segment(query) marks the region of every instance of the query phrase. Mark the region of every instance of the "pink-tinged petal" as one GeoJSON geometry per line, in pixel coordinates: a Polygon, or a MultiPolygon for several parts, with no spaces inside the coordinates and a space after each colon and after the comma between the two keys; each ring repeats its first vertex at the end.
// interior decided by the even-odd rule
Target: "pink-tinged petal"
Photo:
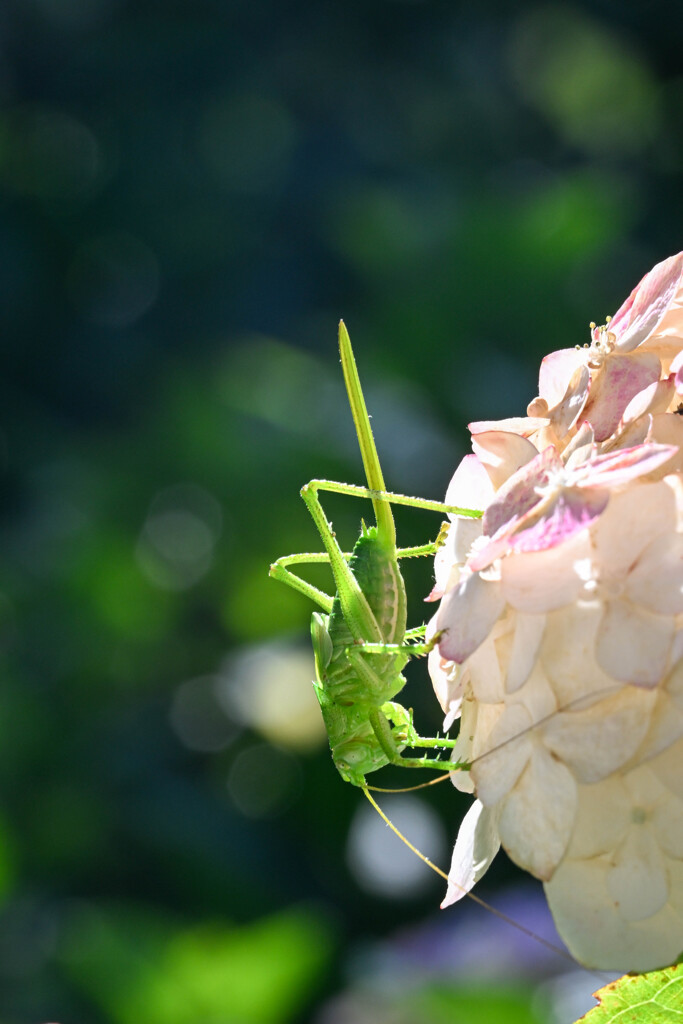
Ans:
{"type": "Polygon", "coordinates": [[[563,399],[566,394],[569,384],[577,367],[585,365],[587,358],[587,351],[580,348],[571,348],[556,351],[545,356],[541,364],[539,376],[539,396],[545,400],[549,409],[556,407],[563,399]]]}
{"type": "Polygon", "coordinates": [[[518,530],[510,537],[509,544],[510,551],[521,553],[542,551],[563,544],[580,531],[585,529],[602,514],[609,500],[609,490],[578,488],[566,488],[559,492],[556,499],[537,521],[530,527],[518,530]]]}
{"type": "Polygon", "coordinates": [[[536,447],[527,439],[516,434],[499,431],[476,434],[472,441],[473,450],[487,471],[494,489],[498,489],[519,469],[534,459],[538,454],[536,447]]]}
{"type": "Polygon", "coordinates": [[[533,614],[549,612],[575,602],[584,589],[584,582],[575,570],[576,563],[590,555],[589,534],[581,532],[566,543],[543,551],[513,555],[501,561],[501,585],[505,600],[518,610],[533,614]]]}
{"type": "Polygon", "coordinates": [[[494,489],[486,470],[476,455],[469,454],[463,458],[457,468],[450,482],[446,493],[445,504],[461,508],[484,510],[494,495],[494,489]]]}
{"type": "Polygon", "coordinates": [[[499,850],[500,842],[496,825],[497,811],[485,807],[476,799],[462,821],[455,844],[448,879],[448,887],[446,895],[441,905],[441,909],[445,909],[465,896],[485,873],[499,850]]]}
{"type": "Polygon", "coordinates": [[[606,877],[607,888],[610,896],[627,921],[641,921],[653,916],[666,904],[668,897],[668,888],[665,862],[651,828],[641,825],[630,830],[624,842],[612,860],[613,866],[608,869],[606,877]]]}
{"type": "Polygon", "coordinates": [[[641,688],[625,686],[616,694],[586,709],[560,712],[546,725],[543,736],[546,747],[571,769],[577,780],[582,783],[596,783],[617,771],[631,758],[645,737],[656,698],[656,692],[641,688]]]}
{"type": "MultiPolygon", "coordinates": [[[[679,285],[683,268],[683,252],[658,263],[643,279],[637,289],[629,311],[628,326],[624,331],[619,330],[617,346],[621,352],[630,352],[648,338],[657,328],[671,304],[679,285]]],[[[622,316],[620,310],[610,325],[610,330],[616,331],[621,328],[622,316]]]]}
{"type": "Polygon", "coordinates": [[[666,413],[675,392],[675,383],[673,374],[666,378],[652,383],[630,401],[623,414],[623,422],[627,423],[647,414],[666,413]]]}
{"type": "Polygon", "coordinates": [[[614,433],[623,415],[624,411],[633,397],[660,378],[661,364],[655,353],[635,353],[629,356],[613,354],[606,358],[604,363],[593,379],[588,400],[583,411],[583,417],[590,422],[594,430],[596,441],[604,441],[614,433]]]}
{"type": "Polygon", "coordinates": [[[485,433],[507,433],[527,438],[531,436],[548,424],[548,416],[535,416],[529,415],[525,417],[513,417],[496,421],[476,421],[468,424],[468,429],[473,436],[485,433]]]}
{"type": "Polygon", "coordinates": [[[582,477],[577,479],[577,486],[602,488],[607,487],[614,489],[650,474],[667,464],[671,458],[677,454],[677,448],[671,445],[649,443],[629,448],[624,448],[595,457],[583,469],[582,477]]]}
{"type": "Polygon", "coordinates": [[[596,658],[602,668],[616,679],[646,687],[658,685],[665,672],[675,631],[673,618],[654,615],[624,600],[608,601],[598,632],[596,647],[596,658]]]}
{"type": "Polygon", "coordinates": [[[551,421],[559,437],[564,437],[576,422],[585,406],[589,394],[590,378],[590,373],[586,365],[579,365],[574,371],[571,377],[565,394],[560,402],[551,410],[551,421]]]}
{"type": "Polygon", "coordinates": [[[671,616],[683,613],[683,534],[661,535],[644,550],[627,578],[625,596],[634,603],[643,606],[649,611],[660,615],[671,616]]]}
{"type": "Polygon", "coordinates": [[[439,645],[441,656],[449,660],[461,663],[473,653],[486,638],[494,624],[502,613],[506,602],[499,582],[482,580],[480,576],[475,574],[469,576],[443,598],[437,619],[438,629],[444,633],[439,645]]]}
{"type": "Polygon", "coordinates": [[[540,502],[539,489],[547,486],[551,473],[558,472],[563,468],[561,460],[554,449],[550,447],[525,464],[506,481],[484,513],[483,522],[484,535],[493,538],[503,529],[507,527],[513,528],[517,521],[527,512],[540,502]]]}
{"type": "MultiPolygon", "coordinates": [[[[436,646],[428,655],[428,669],[434,692],[445,715],[451,719],[451,723],[459,716],[464,688],[463,674],[458,666],[453,663],[442,658],[436,646]]],[[[437,631],[436,622],[438,615],[434,615],[428,624],[425,635],[425,640],[429,642],[437,631]]]]}
{"type": "Polygon", "coordinates": [[[545,614],[531,614],[518,612],[515,617],[515,624],[512,643],[509,655],[505,688],[508,693],[514,693],[526,682],[534,665],[544,634],[546,619],[545,614]]]}
{"type": "Polygon", "coordinates": [[[577,802],[577,786],[569,770],[539,746],[517,784],[505,800],[499,821],[499,832],[503,846],[513,861],[536,877],[546,881],[550,879],[565,853],[573,831],[577,802]]]}

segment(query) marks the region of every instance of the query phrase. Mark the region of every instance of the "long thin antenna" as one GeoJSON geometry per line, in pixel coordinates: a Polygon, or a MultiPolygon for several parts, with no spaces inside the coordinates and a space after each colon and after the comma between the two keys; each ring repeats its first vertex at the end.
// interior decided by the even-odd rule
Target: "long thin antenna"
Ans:
{"type": "MultiPolygon", "coordinates": [[[[409,793],[428,788],[445,781],[450,778],[450,771],[445,773],[420,784],[408,787],[398,788],[385,788],[374,786],[367,786],[369,791],[381,793],[409,793]]],[[[449,762],[443,762],[446,764],[449,762]]]]}
{"type": "MultiPolygon", "coordinates": [[[[543,938],[469,891],[465,891],[465,895],[486,910],[538,943],[569,962],[576,968],[577,964],[576,960],[564,949],[543,938]]],[[[448,874],[436,865],[407,839],[387,816],[371,795],[365,785],[362,789],[367,799],[385,823],[403,843],[431,869],[450,884],[456,884],[449,880],[448,874]]],[[[592,970],[584,968],[601,981],[605,980],[606,976],[592,970]]]]}

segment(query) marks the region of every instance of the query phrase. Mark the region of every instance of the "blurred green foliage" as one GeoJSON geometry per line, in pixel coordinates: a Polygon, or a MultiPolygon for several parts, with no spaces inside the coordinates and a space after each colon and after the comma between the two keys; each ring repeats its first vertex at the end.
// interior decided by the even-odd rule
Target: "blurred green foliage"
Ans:
{"type": "MultiPolygon", "coordinates": [[[[585,341],[588,321],[604,319],[653,263],[681,248],[681,13],[663,4],[493,2],[479,7],[456,0],[292,0],[5,0],[0,11],[0,461],[4,478],[0,538],[0,1023],[166,1021],[359,1023],[360,964],[437,906],[439,883],[391,900],[361,889],[345,850],[359,795],[341,784],[330,762],[311,699],[307,601],[266,578],[271,559],[319,545],[297,491],[313,475],[360,482],[360,463],[337,364],[336,323],[343,314],[353,338],[389,488],[439,498],[467,444],[465,421],[521,413],[534,394],[537,365],[545,351],[585,341]]],[[[525,1020],[527,995],[457,990],[469,935],[434,977],[429,971],[447,940],[435,931],[400,1005],[371,994],[375,1020],[525,1020]]],[[[437,532],[438,518],[404,509],[397,518],[402,544],[418,543],[437,532]]],[[[418,665],[409,699],[425,732],[439,726],[437,709],[418,665]]],[[[330,498],[329,509],[339,536],[354,541],[363,504],[330,498]]],[[[429,566],[408,567],[413,623],[424,619],[429,566]]],[[[464,805],[444,786],[425,797],[455,830],[464,805]]],[[[530,953],[515,975],[542,971],[530,953]]],[[[486,968],[505,980],[500,950],[486,968]]]]}

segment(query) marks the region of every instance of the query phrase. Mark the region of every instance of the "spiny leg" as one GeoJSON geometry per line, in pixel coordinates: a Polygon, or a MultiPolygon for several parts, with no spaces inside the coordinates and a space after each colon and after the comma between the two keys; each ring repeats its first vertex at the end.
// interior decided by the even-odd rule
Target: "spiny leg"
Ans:
{"type": "Polygon", "coordinates": [[[481,510],[466,509],[461,507],[448,505],[442,502],[410,496],[388,491],[371,489],[367,487],[320,479],[312,479],[305,487],[315,491],[320,490],[366,498],[376,501],[384,501],[390,504],[402,505],[465,516],[471,518],[480,518],[483,514],[481,510]]]}
{"type": "MultiPolygon", "coordinates": [[[[400,705],[393,702],[386,702],[381,709],[369,712],[369,719],[380,746],[390,762],[405,767],[429,767],[443,771],[447,768],[452,771],[465,768],[466,764],[454,763],[452,769],[447,761],[435,759],[404,757],[397,743],[397,736],[407,745],[414,748],[437,749],[452,749],[458,740],[435,737],[421,737],[414,730],[411,713],[400,705]],[[387,712],[395,723],[395,730],[389,723],[387,712]]],[[[348,654],[356,672],[374,692],[382,691],[383,682],[370,666],[365,663],[360,648],[356,651],[350,649],[348,654]]]]}
{"type": "MultiPolygon", "coordinates": [[[[288,569],[289,565],[324,564],[331,564],[331,558],[329,552],[305,552],[280,557],[270,566],[269,576],[282,582],[311,599],[329,614],[332,608],[334,598],[288,569]]],[[[397,558],[408,558],[434,554],[436,550],[436,542],[431,542],[426,544],[397,550],[396,554],[397,558]]],[[[425,627],[420,626],[406,634],[407,639],[423,635],[425,627]]],[[[351,552],[342,552],[342,557],[347,563],[351,557],[351,552]]]]}
{"type": "MultiPolygon", "coordinates": [[[[439,759],[430,759],[425,756],[421,758],[404,756],[399,749],[391,726],[387,718],[380,709],[369,714],[370,723],[384,753],[390,763],[402,767],[426,768],[435,769],[442,772],[446,770],[450,771],[467,770],[470,765],[466,762],[450,762],[439,759]]],[[[454,747],[456,740],[426,740],[416,735],[408,740],[408,745],[415,747],[425,746],[448,749],[454,747]]]]}
{"type": "Polygon", "coordinates": [[[286,566],[298,564],[310,564],[329,563],[330,559],[328,553],[299,553],[278,558],[270,567],[269,576],[286,584],[311,599],[329,614],[332,609],[333,597],[327,594],[289,570],[286,566]]]}

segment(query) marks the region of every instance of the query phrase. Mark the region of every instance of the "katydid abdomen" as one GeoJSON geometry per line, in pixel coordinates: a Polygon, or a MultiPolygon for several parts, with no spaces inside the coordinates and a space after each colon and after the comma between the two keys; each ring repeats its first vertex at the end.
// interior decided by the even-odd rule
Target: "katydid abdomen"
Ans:
{"type": "MultiPolygon", "coordinates": [[[[398,694],[406,683],[401,671],[409,656],[406,652],[387,649],[386,653],[363,654],[363,644],[352,634],[337,594],[329,617],[314,613],[312,627],[314,648],[321,649],[321,641],[325,646],[325,658],[316,657],[317,679],[316,687],[335,765],[345,779],[360,784],[366,774],[386,765],[390,759],[378,739],[373,723],[376,714],[387,714],[381,709],[398,694]]],[[[394,646],[404,638],[406,623],[406,599],[404,582],[394,553],[383,543],[376,527],[365,528],[355,546],[348,564],[366,599],[379,629],[382,644],[394,646]]],[[[397,749],[402,750],[408,737],[393,731],[397,749]]]]}

